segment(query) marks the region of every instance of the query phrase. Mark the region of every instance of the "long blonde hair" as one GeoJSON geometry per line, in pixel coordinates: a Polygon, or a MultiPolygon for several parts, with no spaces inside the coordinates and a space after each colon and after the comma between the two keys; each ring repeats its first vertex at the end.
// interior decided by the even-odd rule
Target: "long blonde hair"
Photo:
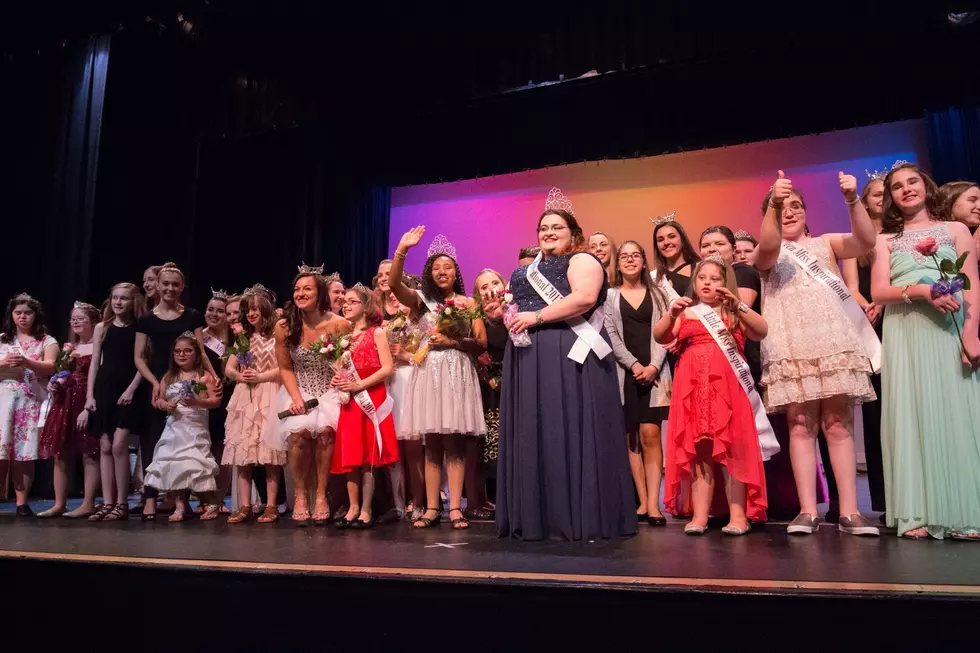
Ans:
{"type": "MultiPolygon", "coordinates": [[[[725,286],[734,295],[738,298],[738,290],[736,276],[735,272],[731,264],[727,263],[724,259],[716,255],[712,255],[698,262],[692,271],[691,280],[693,292],[693,298],[695,303],[700,303],[700,298],[697,289],[697,276],[702,267],[708,264],[714,265],[721,270],[725,286]]],[[[738,327],[739,323],[738,315],[730,310],[726,304],[722,304],[721,315],[731,331],[738,327]]]]}
{"type": "Polygon", "coordinates": [[[132,324],[134,323],[147,312],[146,299],[135,284],[128,282],[120,282],[111,287],[109,292],[109,296],[105,302],[103,310],[101,323],[103,327],[102,339],[104,340],[109,328],[115,320],[115,315],[112,309],[111,302],[112,293],[119,288],[124,288],[130,291],[132,300],[131,313],[132,324]]]}

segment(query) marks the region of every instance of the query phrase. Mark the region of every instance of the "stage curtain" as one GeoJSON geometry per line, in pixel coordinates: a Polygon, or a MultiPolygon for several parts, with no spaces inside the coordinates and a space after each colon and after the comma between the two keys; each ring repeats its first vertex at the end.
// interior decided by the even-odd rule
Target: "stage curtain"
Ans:
{"type": "Polygon", "coordinates": [[[952,107],[938,111],[926,112],[927,140],[933,178],[940,184],[960,180],[980,181],[980,107],[973,106],[960,108],[952,107]]]}

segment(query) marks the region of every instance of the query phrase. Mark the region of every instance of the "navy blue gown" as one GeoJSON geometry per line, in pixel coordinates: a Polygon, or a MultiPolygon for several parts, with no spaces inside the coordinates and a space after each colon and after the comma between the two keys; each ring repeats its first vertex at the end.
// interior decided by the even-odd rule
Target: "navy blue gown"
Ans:
{"type": "MultiPolygon", "coordinates": [[[[611,353],[601,360],[592,351],[582,365],[566,357],[578,337],[565,322],[546,324],[530,330],[531,347],[517,348],[508,340],[504,356],[500,416],[496,521],[499,535],[534,540],[554,537],[575,540],[635,535],[637,522],[615,358],[611,353]]],[[[521,311],[538,311],[546,305],[526,280],[526,266],[514,271],[510,288],[521,311]]],[[[571,254],[542,262],[538,270],[564,295],[570,293],[567,271],[571,254]]],[[[584,318],[601,309],[607,289],[604,283],[597,302],[584,318]]],[[[604,328],[600,331],[605,340],[609,340],[604,328]]]]}

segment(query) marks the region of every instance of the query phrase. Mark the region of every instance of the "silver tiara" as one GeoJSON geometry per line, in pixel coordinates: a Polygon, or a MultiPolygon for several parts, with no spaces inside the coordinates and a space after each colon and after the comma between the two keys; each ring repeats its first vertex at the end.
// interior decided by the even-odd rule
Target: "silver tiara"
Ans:
{"type": "Polygon", "coordinates": [[[548,196],[545,203],[545,211],[554,210],[563,210],[574,216],[573,206],[571,200],[566,197],[559,188],[553,187],[549,192],[548,196]]]}
{"type": "Polygon", "coordinates": [[[243,291],[242,295],[243,297],[256,294],[263,294],[269,297],[273,295],[272,291],[271,291],[259,283],[252,286],[243,291]]]}
{"type": "Polygon", "coordinates": [[[896,160],[894,164],[892,164],[891,168],[891,172],[899,168],[904,165],[909,165],[910,163],[909,161],[903,160],[896,160]]]}
{"type": "Polygon", "coordinates": [[[435,255],[443,255],[451,257],[455,261],[457,257],[457,250],[444,234],[439,234],[435,236],[427,251],[427,256],[431,257],[435,255]]]}
{"type": "Polygon", "coordinates": [[[318,275],[322,275],[324,266],[322,265],[315,267],[309,266],[304,263],[297,267],[300,274],[318,275]]]}
{"type": "Polygon", "coordinates": [[[675,222],[676,210],[669,214],[655,218],[649,218],[651,222],[653,222],[658,227],[664,224],[675,222]]]}
{"type": "Polygon", "coordinates": [[[91,304],[85,302],[75,301],[73,305],[73,310],[79,309],[84,310],[98,310],[91,304]]]}
{"type": "Polygon", "coordinates": [[[14,297],[14,301],[35,301],[35,299],[30,295],[26,293],[21,293],[14,297]]]}
{"type": "Polygon", "coordinates": [[[751,234],[745,230],[737,230],[734,234],[736,240],[743,239],[749,239],[753,238],[751,234]]]}
{"type": "Polygon", "coordinates": [[[183,332],[179,337],[179,339],[189,339],[197,341],[196,340],[196,336],[194,332],[188,330],[188,331],[183,332]]]}
{"type": "Polygon", "coordinates": [[[714,254],[708,256],[703,259],[703,262],[713,263],[719,266],[724,269],[727,265],[724,259],[720,255],[714,254]]]}
{"type": "Polygon", "coordinates": [[[328,286],[333,283],[341,283],[343,286],[343,282],[338,272],[335,272],[325,277],[325,281],[328,286]]]}
{"type": "Polygon", "coordinates": [[[229,297],[229,295],[226,291],[222,290],[216,290],[213,288],[211,288],[212,298],[220,300],[227,301],[229,297]]]}
{"type": "Polygon", "coordinates": [[[865,171],[869,179],[869,181],[882,180],[886,177],[890,170],[886,168],[882,168],[881,170],[875,169],[874,171],[870,171],[866,169],[865,171]]]}

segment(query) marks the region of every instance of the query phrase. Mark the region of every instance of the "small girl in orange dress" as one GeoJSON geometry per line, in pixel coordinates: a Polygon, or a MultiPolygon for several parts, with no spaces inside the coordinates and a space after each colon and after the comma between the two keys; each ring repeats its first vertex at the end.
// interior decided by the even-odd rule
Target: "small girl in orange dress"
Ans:
{"type": "Polygon", "coordinates": [[[392,414],[393,403],[387,393],[385,382],[394,369],[386,332],[381,328],[382,314],[375,293],[359,284],[347,292],[343,306],[344,317],[353,324],[353,345],[340,364],[349,371],[351,362],[357,377],[340,373],[331,381],[334,388],[350,394],[350,399],[341,409],[331,470],[332,474],[346,473],[349,508],[345,516],[334,523],[337,528],[367,529],[373,527],[372,502],[375,482],[374,467],[392,467],[398,460],[398,446],[392,414]]]}
{"type": "Polygon", "coordinates": [[[764,469],[754,416],[748,397],[725,354],[692,307],[700,303],[711,309],[723,320],[743,356],[745,339],[760,340],[767,334],[767,321],[738,299],[734,270],[719,257],[711,256],[698,264],[693,273],[694,298],[682,297],[673,302],[669,312],[654,327],[654,337],[661,345],[677,340],[680,345],[680,355],[675,371],[665,450],[665,483],[664,502],[666,511],[675,515],[681,512],[680,497],[685,484],[691,483],[694,513],[692,521],[685,527],[686,534],[701,535],[706,531],[716,480],[716,471],[720,465],[730,508],[730,523],[721,530],[728,535],[743,535],[749,531],[749,521],[765,521],[767,504],[764,469]]]}

